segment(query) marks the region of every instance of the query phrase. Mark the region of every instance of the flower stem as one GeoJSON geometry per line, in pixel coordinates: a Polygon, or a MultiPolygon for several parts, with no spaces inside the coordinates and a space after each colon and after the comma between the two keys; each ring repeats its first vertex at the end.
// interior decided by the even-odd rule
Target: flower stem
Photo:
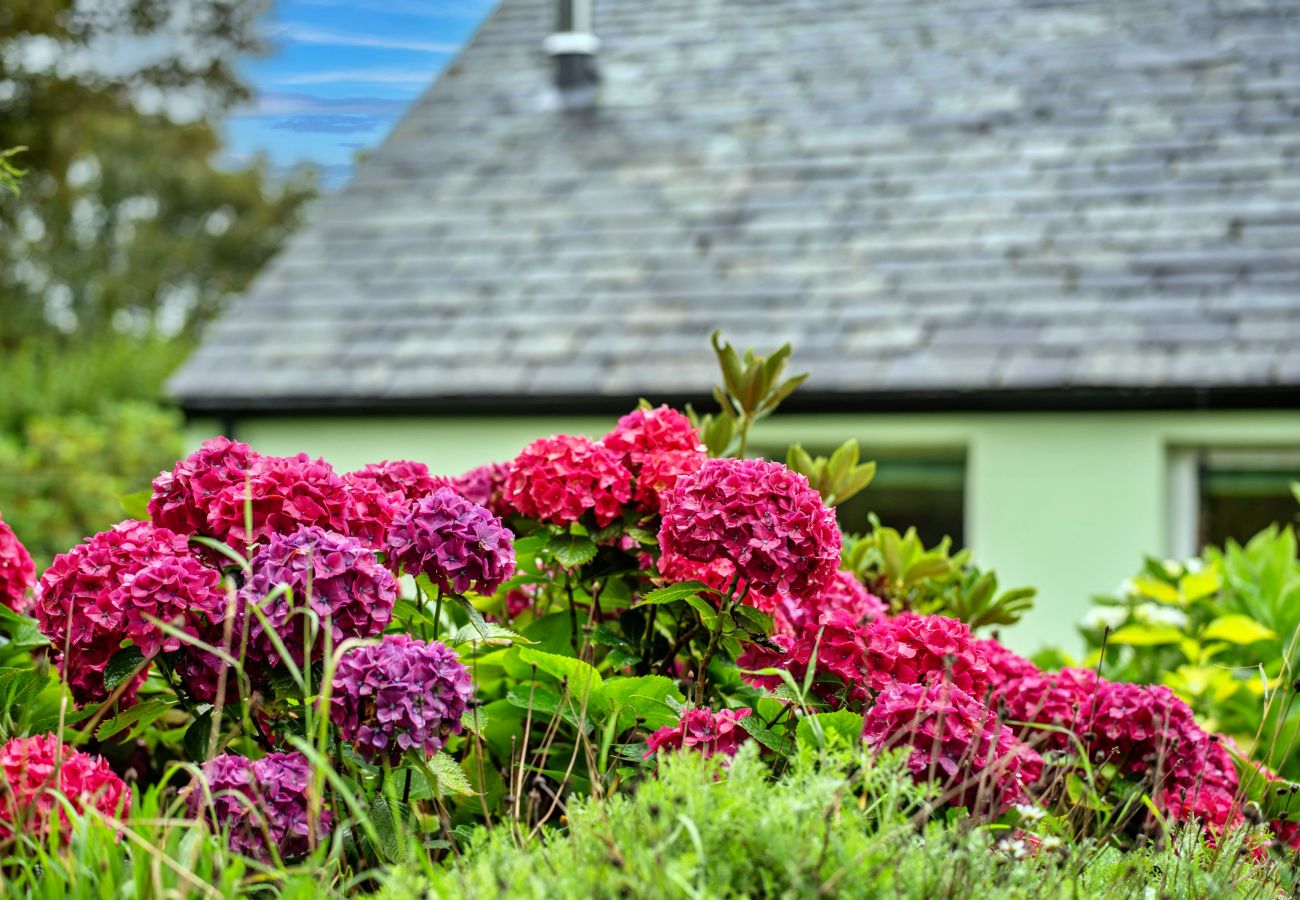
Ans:
{"type": "Polygon", "coordinates": [[[441,586],[437,586],[435,597],[434,620],[435,638],[441,627],[441,613],[443,597],[441,586]]]}

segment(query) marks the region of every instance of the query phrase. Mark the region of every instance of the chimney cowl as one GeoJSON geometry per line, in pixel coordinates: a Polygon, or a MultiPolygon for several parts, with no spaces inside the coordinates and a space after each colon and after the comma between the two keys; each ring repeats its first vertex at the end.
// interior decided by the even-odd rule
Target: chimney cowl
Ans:
{"type": "Polygon", "coordinates": [[[592,0],[554,0],[554,30],[543,42],[544,51],[553,59],[554,82],[562,107],[569,109],[584,109],[593,105],[599,78],[595,63],[595,57],[601,43],[592,31],[592,0]]]}

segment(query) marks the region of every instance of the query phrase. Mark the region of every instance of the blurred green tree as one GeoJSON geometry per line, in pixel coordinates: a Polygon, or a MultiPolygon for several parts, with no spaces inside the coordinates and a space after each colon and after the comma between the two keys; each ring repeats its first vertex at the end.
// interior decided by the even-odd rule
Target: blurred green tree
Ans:
{"type": "Polygon", "coordinates": [[[0,148],[25,147],[7,161],[23,171],[20,191],[0,190],[0,509],[41,563],[76,539],[121,518],[116,495],[139,489],[180,452],[180,417],[161,403],[162,382],[226,299],[241,290],[295,227],[316,190],[313,174],[305,170],[275,179],[262,159],[243,166],[218,165],[221,119],[250,95],[235,69],[240,59],[260,50],[254,25],[264,6],[255,0],[5,0],[0,9],[0,148]]]}

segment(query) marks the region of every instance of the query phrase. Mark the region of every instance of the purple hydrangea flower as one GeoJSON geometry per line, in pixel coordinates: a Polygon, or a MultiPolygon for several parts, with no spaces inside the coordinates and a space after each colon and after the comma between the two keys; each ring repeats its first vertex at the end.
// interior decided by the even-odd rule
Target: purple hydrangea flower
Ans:
{"type": "Polygon", "coordinates": [[[300,752],[270,754],[256,761],[228,753],[205,762],[201,771],[209,789],[196,785],[188,800],[191,814],[204,816],[214,830],[228,830],[231,849],[263,862],[272,862],[272,847],[282,860],[292,860],[310,852],[311,847],[328,838],[332,824],[332,814],[322,806],[319,820],[313,824],[309,818],[308,788],[311,779],[309,762],[300,752]]]}
{"type": "Polygon", "coordinates": [[[362,756],[372,762],[382,757],[395,764],[405,751],[419,747],[430,757],[441,749],[449,735],[461,733],[461,719],[472,694],[471,675],[452,650],[440,642],[426,643],[403,634],[387,634],[379,644],[360,647],[343,656],[334,674],[331,719],[362,756]]]}
{"type": "MultiPolygon", "coordinates": [[[[304,526],[289,534],[276,534],[251,560],[252,575],[240,594],[243,605],[257,604],[298,665],[303,663],[305,617],[301,611],[308,602],[319,618],[322,635],[328,621],[335,647],[345,639],[377,636],[389,623],[398,592],[396,579],[359,540],[313,526],[304,526]],[[292,591],[292,605],[286,592],[267,600],[278,585],[286,585],[292,591]]],[[[279,656],[260,619],[253,615],[249,623],[249,658],[275,666],[279,656]]],[[[318,639],[310,654],[315,659],[323,652],[323,640],[318,639]]]]}
{"type": "Polygon", "coordinates": [[[388,538],[389,561],[411,575],[426,574],[446,592],[464,593],[472,588],[480,593],[491,594],[514,573],[515,559],[512,533],[488,510],[467,500],[449,488],[442,488],[406,507],[394,520],[388,538]]]}

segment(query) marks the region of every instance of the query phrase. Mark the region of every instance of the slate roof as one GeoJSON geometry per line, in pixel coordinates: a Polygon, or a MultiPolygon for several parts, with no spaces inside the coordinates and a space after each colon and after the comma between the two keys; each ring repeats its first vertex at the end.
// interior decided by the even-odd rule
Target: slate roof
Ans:
{"type": "Polygon", "coordinates": [[[815,371],[804,394],[833,406],[1062,403],[1125,404],[1124,398],[1300,404],[1300,2],[1268,0],[594,0],[602,94],[591,113],[559,110],[542,47],[551,8],[546,0],[506,0],[380,147],[222,316],[170,386],[190,410],[476,408],[520,411],[703,394],[715,379],[706,335],[719,326],[737,345],[795,342],[796,364],[815,371]]]}

